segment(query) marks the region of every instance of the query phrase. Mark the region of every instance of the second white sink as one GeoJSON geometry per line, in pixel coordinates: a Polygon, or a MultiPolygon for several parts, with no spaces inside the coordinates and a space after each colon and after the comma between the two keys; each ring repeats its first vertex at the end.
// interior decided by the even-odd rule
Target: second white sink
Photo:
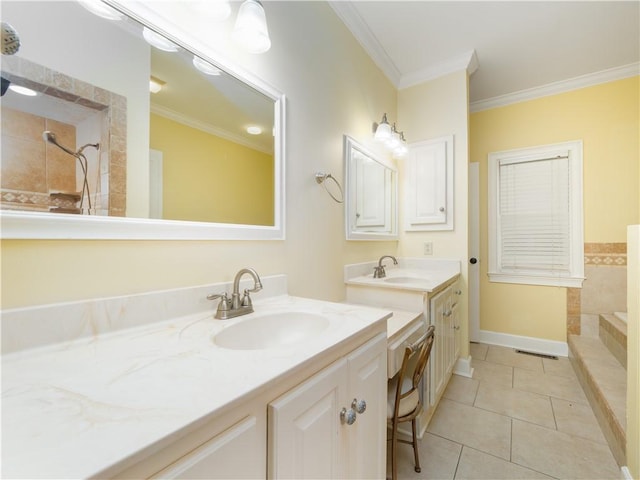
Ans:
{"type": "Polygon", "coordinates": [[[239,350],[250,350],[269,349],[287,346],[304,341],[320,333],[328,328],[329,320],[321,315],[305,312],[284,312],[275,314],[258,315],[225,328],[213,337],[212,341],[217,345],[223,348],[239,350]]]}

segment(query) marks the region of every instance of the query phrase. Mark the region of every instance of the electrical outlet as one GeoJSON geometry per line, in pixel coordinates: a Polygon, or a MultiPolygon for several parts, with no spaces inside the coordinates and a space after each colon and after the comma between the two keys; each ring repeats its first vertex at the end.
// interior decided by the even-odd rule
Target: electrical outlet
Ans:
{"type": "Polygon", "coordinates": [[[432,255],[433,253],[433,243],[431,242],[425,242],[424,245],[424,255],[432,255]]]}

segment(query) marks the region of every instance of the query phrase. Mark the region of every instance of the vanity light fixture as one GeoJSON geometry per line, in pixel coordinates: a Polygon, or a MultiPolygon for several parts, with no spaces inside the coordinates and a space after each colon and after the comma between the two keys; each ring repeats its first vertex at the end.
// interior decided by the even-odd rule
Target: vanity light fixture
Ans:
{"type": "Polygon", "coordinates": [[[213,65],[197,56],[194,55],[193,60],[193,65],[201,72],[207,75],[216,76],[221,75],[221,70],[213,66],[213,65]]]}
{"type": "Polygon", "coordinates": [[[178,46],[169,40],[150,29],[144,26],[143,31],[143,37],[148,43],[154,47],[164,51],[170,52],[174,52],[178,51],[178,46]]]}
{"type": "Polygon", "coordinates": [[[166,82],[162,81],[155,77],[151,76],[150,78],[149,85],[149,89],[151,93],[156,93],[160,92],[166,83],[166,82]]]}
{"type": "Polygon", "coordinates": [[[271,42],[268,31],[266,20],[265,12],[261,2],[257,0],[245,0],[240,7],[235,23],[232,34],[232,38],[248,52],[256,54],[263,53],[269,50],[271,46],[271,42]]]}
{"type": "Polygon", "coordinates": [[[253,126],[248,126],[246,129],[247,133],[251,134],[252,135],[258,135],[262,133],[262,128],[258,126],[252,125],[253,126]]]}
{"type": "Polygon", "coordinates": [[[21,86],[12,84],[7,88],[12,91],[18,94],[26,96],[37,96],[37,92],[33,90],[26,87],[21,86]]]}
{"type": "Polygon", "coordinates": [[[79,4],[92,13],[104,19],[118,21],[123,19],[124,15],[105,3],[100,0],[78,0],[79,4]]]}
{"type": "Polygon", "coordinates": [[[380,124],[374,124],[374,128],[375,132],[374,139],[377,141],[384,141],[388,140],[391,136],[391,128],[388,122],[386,113],[384,113],[382,120],[380,124]]]}
{"type": "Polygon", "coordinates": [[[380,124],[373,123],[374,140],[384,144],[392,154],[394,158],[400,158],[404,156],[408,153],[408,147],[403,132],[398,132],[395,123],[391,127],[388,121],[386,112],[384,113],[380,124]]]}

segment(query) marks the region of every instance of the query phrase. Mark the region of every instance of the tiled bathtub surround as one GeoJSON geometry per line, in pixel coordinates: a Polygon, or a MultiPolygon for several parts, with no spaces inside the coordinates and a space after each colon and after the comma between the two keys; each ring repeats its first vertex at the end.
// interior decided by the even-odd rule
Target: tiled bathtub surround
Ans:
{"type": "Polygon", "coordinates": [[[597,315],[619,311],[626,311],[626,280],[627,248],[626,243],[585,243],[584,247],[585,257],[585,280],[581,289],[575,288],[567,288],[567,333],[577,335],[581,333],[582,324],[586,320],[585,315],[597,315]]]}

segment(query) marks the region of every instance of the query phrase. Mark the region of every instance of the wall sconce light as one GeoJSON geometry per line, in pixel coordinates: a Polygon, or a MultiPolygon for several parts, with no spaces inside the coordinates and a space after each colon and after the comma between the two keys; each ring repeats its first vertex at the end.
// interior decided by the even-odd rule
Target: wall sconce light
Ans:
{"type": "Polygon", "coordinates": [[[256,0],[245,0],[240,7],[236,20],[232,34],[233,39],[249,52],[257,54],[266,52],[270,49],[271,43],[268,31],[264,9],[260,1],[256,0]]]}
{"type": "Polygon", "coordinates": [[[408,153],[408,147],[403,132],[398,132],[395,123],[394,123],[392,128],[388,121],[386,112],[384,113],[380,125],[374,122],[373,126],[374,136],[374,140],[385,144],[388,150],[392,153],[394,158],[400,158],[404,156],[408,153]]]}
{"type": "Polygon", "coordinates": [[[386,113],[384,113],[381,123],[379,124],[374,123],[374,139],[381,142],[386,141],[391,138],[391,128],[388,122],[386,113]]]}

